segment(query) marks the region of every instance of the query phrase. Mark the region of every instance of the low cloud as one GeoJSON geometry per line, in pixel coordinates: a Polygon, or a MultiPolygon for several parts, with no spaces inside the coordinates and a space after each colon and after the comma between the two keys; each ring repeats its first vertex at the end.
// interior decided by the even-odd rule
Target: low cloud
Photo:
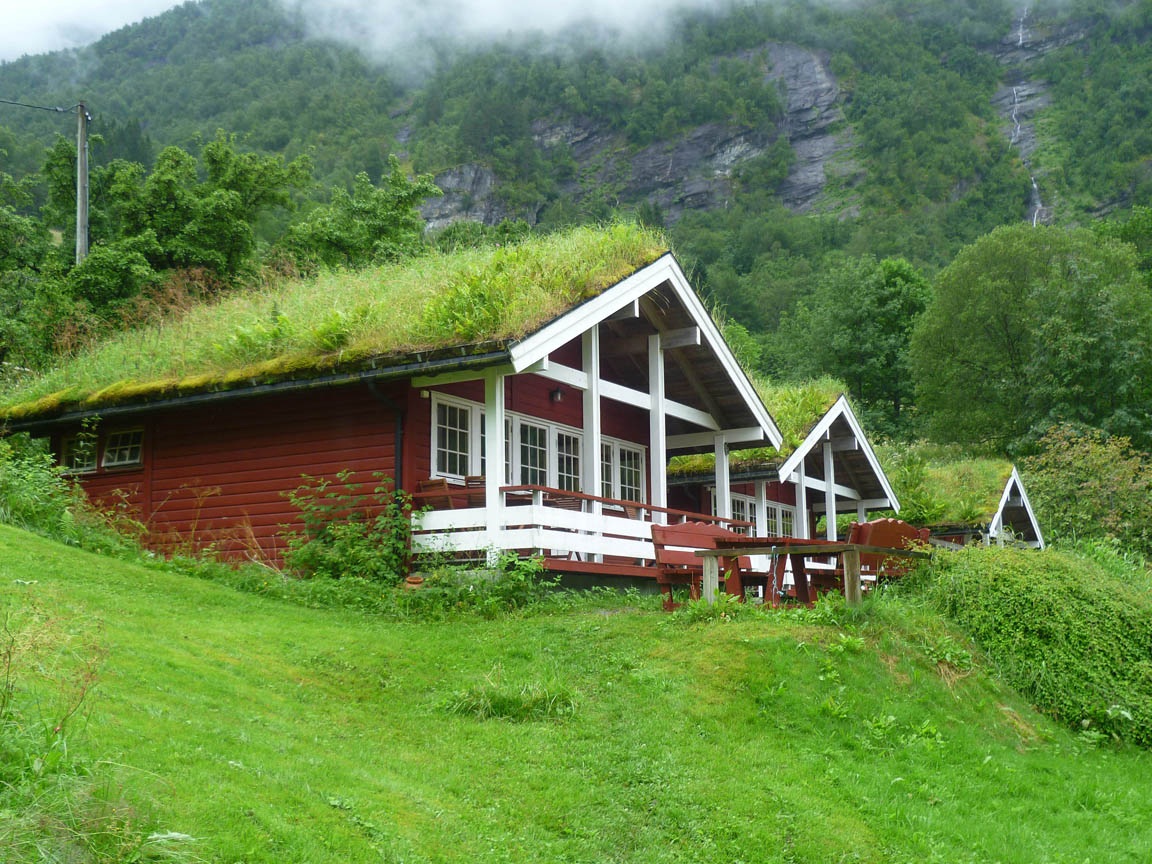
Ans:
{"type": "Polygon", "coordinates": [[[591,25],[606,35],[632,42],[657,39],[666,32],[666,24],[682,10],[711,10],[732,6],[732,0],[423,0],[417,3],[394,0],[281,0],[289,10],[300,12],[314,34],[358,46],[365,53],[378,59],[407,58],[434,43],[455,42],[459,43],[482,42],[531,36],[556,37],[573,28],[591,25]]]}

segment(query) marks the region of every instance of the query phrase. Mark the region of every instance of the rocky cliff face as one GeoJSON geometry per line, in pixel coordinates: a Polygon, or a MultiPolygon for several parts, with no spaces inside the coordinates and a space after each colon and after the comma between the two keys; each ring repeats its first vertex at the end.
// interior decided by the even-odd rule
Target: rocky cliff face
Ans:
{"type": "MultiPolygon", "coordinates": [[[[723,207],[731,197],[733,173],[741,164],[764,153],[781,136],[787,138],[797,158],[778,192],[785,206],[800,213],[821,208],[830,177],[849,186],[861,173],[850,156],[851,134],[840,107],[840,91],[824,57],[795,45],[771,44],[745,56],[762,61],[766,80],[779,87],[785,100],[785,114],[779,125],[755,128],[710,123],[690,130],[676,139],[658,142],[639,150],[630,149],[620,137],[588,121],[574,118],[538,119],[533,128],[535,142],[543,151],[565,146],[578,167],[574,177],[561,185],[560,193],[580,203],[590,196],[609,197],[609,204],[648,201],[659,206],[670,224],[691,210],[723,207]]],[[[513,212],[499,201],[499,180],[486,166],[473,164],[458,167],[435,176],[445,196],[425,204],[421,211],[432,229],[464,218],[493,224],[510,217],[535,222],[539,212],[513,212]]]]}

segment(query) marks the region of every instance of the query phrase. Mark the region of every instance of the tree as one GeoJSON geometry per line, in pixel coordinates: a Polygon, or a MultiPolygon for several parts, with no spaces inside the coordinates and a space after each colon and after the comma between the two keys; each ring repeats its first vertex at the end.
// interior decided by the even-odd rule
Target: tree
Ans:
{"type": "Polygon", "coordinates": [[[848,260],[822,277],[811,295],[798,304],[796,310],[781,321],[779,342],[784,348],[781,361],[787,364],[791,374],[800,377],[830,376],[845,381],[854,400],[868,411],[872,428],[891,435],[908,431],[907,410],[913,401],[914,389],[908,351],[911,332],[929,297],[929,284],[923,275],[904,258],[877,259],[865,257],[848,260]]]}
{"type": "Polygon", "coordinates": [[[936,281],[934,297],[912,335],[911,355],[919,409],[928,421],[929,431],[940,440],[968,443],[1024,444],[1062,421],[1092,426],[1114,435],[1128,435],[1138,447],[1152,444],[1152,360],[1148,334],[1152,332],[1152,297],[1143,286],[1134,248],[1084,229],[1070,230],[1022,224],[998,229],[962,250],[936,281]]]}
{"type": "Polygon", "coordinates": [[[306,219],[290,228],[284,246],[299,260],[310,261],[330,267],[358,267],[395,260],[419,248],[424,223],[416,208],[424,198],[441,194],[429,175],[419,175],[411,180],[405,175],[397,158],[389,156],[390,171],[382,177],[380,188],[374,186],[367,174],[361,172],[355,177],[351,193],[340,187],[333,188],[331,204],[314,209],[306,219]]]}

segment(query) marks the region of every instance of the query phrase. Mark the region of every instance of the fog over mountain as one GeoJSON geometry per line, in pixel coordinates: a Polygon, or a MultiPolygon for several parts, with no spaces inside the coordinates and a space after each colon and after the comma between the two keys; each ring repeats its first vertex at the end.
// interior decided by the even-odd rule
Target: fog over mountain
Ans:
{"type": "Polygon", "coordinates": [[[715,10],[742,4],[736,0],[552,0],[427,0],[418,4],[396,0],[280,0],[287,9],[300,12],[315,34],[357,45],[369,56],[407,54],[433,41],[483,41],[532,35],[551,37],[570,28],[592,25],[606,35],[631,41],[660,39],[672,14],[685,10],[715,10]]]}

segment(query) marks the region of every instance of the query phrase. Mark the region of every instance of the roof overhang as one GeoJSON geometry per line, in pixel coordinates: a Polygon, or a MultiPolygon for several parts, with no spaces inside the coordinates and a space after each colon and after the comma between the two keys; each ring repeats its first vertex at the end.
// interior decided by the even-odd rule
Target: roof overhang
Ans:
{"type": "Polygon", "coordinates": [[[1022,481],[1014,465],[1011,474],[1005,486],[996,512],[989,525],[988,534],[989,538],[1000,538],[1007,530],[1027,545],[1042,549],[1045,545],[1039,525],[1022,481]]]}
{"type": "Polygon", "coordinates": [[[813,427],[802,442],[784,461],[778,470],[778,479],[782,482],[791,482],[805,460],[817,453],[817,448],[822,448],[824,443],[839,437],[833,433],[838,429],[847,429],[852,441],[852,452],[856,453],[873,479],[875,487],[861,496],[872,502],[887,501],[887,507],[899,513],[900,507],[898,500],[877,458],[845,396],[841,395],[833,405],[813,427]]]}

